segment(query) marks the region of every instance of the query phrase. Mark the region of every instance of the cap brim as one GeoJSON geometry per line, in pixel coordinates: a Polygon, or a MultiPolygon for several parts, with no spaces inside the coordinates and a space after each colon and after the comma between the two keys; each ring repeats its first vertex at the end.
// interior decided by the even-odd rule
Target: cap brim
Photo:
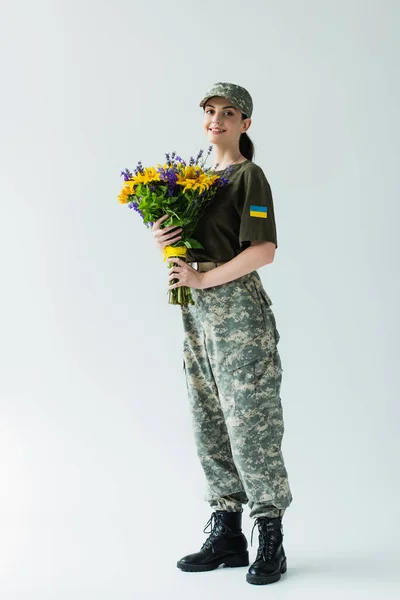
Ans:
{"type": "Polygon", "coordinates": [[[206,104],[209,99],[215,96],[222,97],[226,98],[236,109],[237,110],[242,112],[241,108],[230,98],[226,95],[223,96],[218,94],[212,94],[207,96],[200,102],[199,106],[202,107],[206,104]]]}
{"type": "Polygon", "coordinates": [[[202,107],[206,104],[207,100],[212,96],[207,96],[200,102],[199,106],[202,107]]]}

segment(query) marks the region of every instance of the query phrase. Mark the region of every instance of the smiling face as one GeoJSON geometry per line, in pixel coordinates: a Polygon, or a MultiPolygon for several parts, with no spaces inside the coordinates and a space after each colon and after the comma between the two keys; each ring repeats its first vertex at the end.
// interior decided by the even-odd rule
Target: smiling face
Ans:
{"type": "Polygon", "coordinates": [[[228,99],[217,96],[208,99],[204,107],[204,112],[203,125],[210,144],[219,144],[225,147],[232,147],[238,144],[240,136],[243,133],[250,127],[251,119],[247,118],[243,120],[240,110],[236,109],[228,99]]]}

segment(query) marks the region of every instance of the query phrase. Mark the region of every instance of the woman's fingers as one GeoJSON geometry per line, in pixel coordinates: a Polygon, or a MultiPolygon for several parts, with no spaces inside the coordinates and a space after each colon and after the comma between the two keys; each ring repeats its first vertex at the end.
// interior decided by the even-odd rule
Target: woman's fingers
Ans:
{"type": "MultiPolygon", "coordinates": [[[[169,216],[170,215],[164,215],[154,223],[152,227],[153,231],[156,230],[160,230],[161,228],[160,226],[164,220],[165,221],[169,216]]],[[[162,229],[162,231],[167,231],[173,229],[177,227],[176,225],[172,225],[162,229]]]]}
{"type": "Polygon", "coordinates": [[[168,279],[174,279],[178,277],[176,276],[182,276],[182,272],[178,271],[174,268],[171,268],[171,271],[169,273],[168,279]]]}
{"type": "Polygon", "coordinates": [[[182,229],[177,230],[179,231],[163,230],[161,230],[154,232],[154,236],[158,241],[162,243],[167,240],[171,240],[173,238],[177,236],[182,237],[178,235],[181,233],[182,229]]]}
{"type": "MultiPolygon", "coordinates": [[[[161,233],[159,234],[162,235],[165,233],[169,233],[173,230],[178,229],[178,226],[176,226],[172,225],[172,226],[167,227],[157,230],[161,233]]],[[[173,233],[177,233],[183,230],[182,229],[182,228],[179,228],[179,230],[173,233]]]]}
{"type": "Polygon", "coordinates": [[[161,237],[167,234],[167,233],[171,233],[173,229],[174,230],[178,229],[179,230],[173,232],[174,234],[178,233],[182,231],[182,228],[177,229],[179,228],[178,227],[173,225],[168,227],[163,228],[161,229],[158,224],[159,224],[161,219],[160,219],[154,223],[152,227],[152,231],[155,237],[161,237]]]}
{"type": "Polygon", "coordinates": [[[182,228],[179,228],[178,231],[176,227],[177,226],[169,228],[161,229],[154,235],[156,235],[160,238],[166,237],[167,236],[176,235],[182,232],[182,228]]]}
{"type": "Polygon", "coordinates": [[[167,241],[175,238],[177,239],[181,237],[182,236],[178,235],[177,236],[178,232],[174,232],[169,234],[159,236],[158,240],[162,242],[167,241]]]}
{"type": "Polygon", "coordinates": [[[164,215],[154,223],[152,227],[152,231],[154,239],[158,247],[162,250],[167,246],[180,240],[182,236],[178,234],[180,234],[183,228],[179,228],[173,225],[168,227],[162,228],[160,227],[161,223],[169,217],[169,215],[164,215]]]}
{"type": "Polygon", "coordinates": [[[164,215],[154,223],[152,227],[152,230],[155,231],[159,229],[160,229],[160,224],[169,217],[167,216],[169,215],[164,215]]]}

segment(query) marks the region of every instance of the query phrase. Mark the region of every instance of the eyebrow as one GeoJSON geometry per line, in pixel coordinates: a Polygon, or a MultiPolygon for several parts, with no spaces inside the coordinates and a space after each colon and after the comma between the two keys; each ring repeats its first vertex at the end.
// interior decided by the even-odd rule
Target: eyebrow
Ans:
{"type": "MultiPolygon", "coordinates": [[[[223,110],[230,108],[236,110],[238,110],[234,107],[229,105],[230,106],[227,106],[223,107],[223,110]]],[[[211,106],[209,107],[215,108],[215,106],[209,103],[207,103],[206,106],[211,106]]]]}

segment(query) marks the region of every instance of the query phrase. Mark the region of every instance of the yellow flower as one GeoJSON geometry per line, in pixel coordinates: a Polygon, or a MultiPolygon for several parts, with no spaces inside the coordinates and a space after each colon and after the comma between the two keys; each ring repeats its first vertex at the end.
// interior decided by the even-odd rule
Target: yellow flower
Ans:
{"type": "Polygon", "coordinates": [[[196,177],[198,175],[194,166],[187,166],[185,169],[185,177],[188,179],[192,179],[196,177]]]}
{"type": "Polygon", "coordinates": [[[127,185],[125,185],[121,191],[118,197],[118,201],[122,204],[128,203],[129,195],[133,193],[132,192],[129,186],[127,185]]]}
{"type": "Polygon", "coordinates": [[[125,185],[126,189],[128,189],[130,190],[130,194],[133,194],[135,190],[134,189],[137,184],[136,179],[137,178],[132,178],[134,179],[127,180],[125,185]]]}
{"type": "Polygon", "coordinates": [[[161,176],[155,167],[146,167],[143,174],[139,173],[129,181],[136,185],[140,183],[146,184],[155,181],[159,181],[161,176]]]}
{"type": "Polygon", "coordinates": [[[177,184],[183,186],[185,191],[189,189],[197,190],[201,193],[209,188],[218,178],[218,176],[212,176],[207,174],[203,172],[201,168],[197,167],[190,166],[185,168],[184,172],[178,176],[177,184]]]}
{"type": "Polygon", "coordinates": [[[218,181],[219,177],[218,175],[208,175],[208,179],[210,187],[217,179],[218,181]]]}

